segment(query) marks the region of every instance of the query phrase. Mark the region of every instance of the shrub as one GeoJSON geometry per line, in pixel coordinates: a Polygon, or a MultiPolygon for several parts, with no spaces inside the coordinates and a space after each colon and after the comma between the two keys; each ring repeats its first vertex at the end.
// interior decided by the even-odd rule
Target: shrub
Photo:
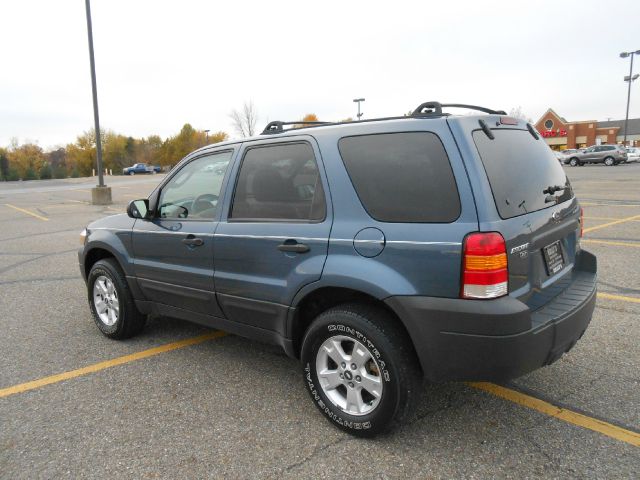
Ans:
{"type": "Polygon", "coordinates": [[[26,180],[33,180],[37,179],[37,176],[35,171],[33,168],[29,167],[26,171],[23,179],[26,180]]]}
{"type": "Polygon", "coordinates": [[[58,179],[63,179],[67,177],[67,172],[65,167],[63,166],[58,166],[53,169],[53,178],[58,179]]]}
{"type": "Polygon", "coordinates": [[[51,166],[48,164],[44,164],[41,168],[39,172],[39,178],[42,179],[49,179],[53,178],[53,172],[51,166]]]}
{"type": "Polygon", "coordinates": [[[18,171],[12,168],[10,168],[6,177],[6,180],[9,181],[18,181],[20,178],[18,171]]]}
{"type": "Polygon", "coordinates": [[[80,176],[78,170],[75,168],[74,168],[71,173],[71,178],[78,178],[80,176]]]}

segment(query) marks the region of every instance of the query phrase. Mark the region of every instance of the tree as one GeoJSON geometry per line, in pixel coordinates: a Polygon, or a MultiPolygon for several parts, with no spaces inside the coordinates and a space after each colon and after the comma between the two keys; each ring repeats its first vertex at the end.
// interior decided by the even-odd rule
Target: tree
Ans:
{"type": "Polygon", "coordinates": [[[8,153],[6,149],[0,147],[0,180],[4,180],[4,181],[8,180],[9,174],[9,164],[8,153]]]}
{"type": "Polygon", "coordinates": [[[509,111],[509,116],[515,118],[523,120],[529,123],[533,122],[532,118],[525,114],[521,106],[517,106],[519,107],[513,108],[509,111]]]}
{"type": "Polygon", "coordinates": [[[235,109],[229,115],[232,120],[232,124],[236,132],[242,137],[249,137],[255,134],[257,119],[257,112],[252,101],[244,102],[243,108],[241,112],[235,109]]]}
{"type": "MultiPolygon", "coordinates": [[[[317,116],[313,113],[308,113],[299,121],[304,122],[317,122],[319,121],[317,116]]],[[[299,124],[295,124],[292,128],[300,128],[305,126],[307,126],[303,123],[299,124]]]]}
{"type": "Polygon", "coordinates": [[[18,145],[17,141],[13,141],[8,153],[8,159],[12,166],[17,171],[20,178],[27,179],[33,179],[37,178],[36,172],[46,163],[45,155],[41,147],[33,143],[27,143],[22,145],[18,145]]]}

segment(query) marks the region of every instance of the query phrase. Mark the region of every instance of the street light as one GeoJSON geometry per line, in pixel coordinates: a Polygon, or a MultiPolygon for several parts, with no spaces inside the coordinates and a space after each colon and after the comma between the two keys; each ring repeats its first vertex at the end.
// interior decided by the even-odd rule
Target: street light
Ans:
{"type": "Polygon", "coordinates": [[[638,75],[633,76],[633,61],[634,55],[640,55],[640,49],[635,51],[619,53],[621,58],[625,58],[630,57],[630,71],[629,76],[625,76],[624,80],[629,83],[628,88],[628,94],[626,110],[624,135],[623,145],[626,146],[627,138],[627,130],[629,110],[630,100],[631,83],[638,78],[638,75]]]}
{"type": "Polygon", "coordinates": [[[211,130],[208,129],[204,130],[204,131],[206,135],[206,141],[205,145],[208,145],[209,141],[208,142],[209,132],[211,130]]]}
{"type": "Polygon", "coordinates": [[[89,52],[92,87],[93,104],[95,128],[96,140],[97,166],[99,183],[96,187],[92,189],[92,204],[106,205],[111,203],[111,191],[110,187],[105,186],[103,176],[101,139],[99,121],[96,79],[91,17],[90,4],[90,0],[85,0],[89,52]]]}
{"type": "Polygon", "coordinates": [[[354,99],[353,102],[358,104],[358,110],[357,117],[358,121],[360,120],[363,114],[360,110],[361,102],[365,102],[365,98],[356,98],[358,99],[354,99]]]}

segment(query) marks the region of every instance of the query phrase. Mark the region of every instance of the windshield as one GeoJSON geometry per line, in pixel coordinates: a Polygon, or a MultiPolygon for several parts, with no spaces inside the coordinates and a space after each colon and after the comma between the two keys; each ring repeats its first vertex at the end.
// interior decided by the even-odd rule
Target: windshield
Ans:
{"type": "Polygon", "coordinates": [[[536,140],[527,130],[497,129],[491,131],[496,138],[492,141],[482,130],[474,131],[473,138],[485,168],[499,214],[503,219],[510,218],[547,208],[573,198],[573,193],[568,178],[551,150],[542,139],[536,140]]]}

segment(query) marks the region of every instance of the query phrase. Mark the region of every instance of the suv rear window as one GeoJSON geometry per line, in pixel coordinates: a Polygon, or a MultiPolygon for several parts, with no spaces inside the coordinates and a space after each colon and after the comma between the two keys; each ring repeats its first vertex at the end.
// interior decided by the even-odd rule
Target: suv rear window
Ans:
{"type": "Polygon", "coordinates": [[[573,193],[568,179],[554,154],[542,140],[537,140],[526,130],[491,130],[496,139],[491,140],[482,130],[473,132],[473,138],[485,168],[492,191],[495,203],[501,217],[505,219],[544,209],[573,198],[573,193]],[[542,192],[551,186],[563,186],[565,190],[555,193],[558,201],[546,202],[547,194],[542,192]]]}
{"type": "Polygon", "coordinates": [[[338,146],[344,164],[362,204],[372,218],[384,222],[421,223],[450,223],[460,216],[460,201],[458,191],[448,157],[438,136],[428,132],[407,132],[346,137],[340,139],[338,146]]]}

